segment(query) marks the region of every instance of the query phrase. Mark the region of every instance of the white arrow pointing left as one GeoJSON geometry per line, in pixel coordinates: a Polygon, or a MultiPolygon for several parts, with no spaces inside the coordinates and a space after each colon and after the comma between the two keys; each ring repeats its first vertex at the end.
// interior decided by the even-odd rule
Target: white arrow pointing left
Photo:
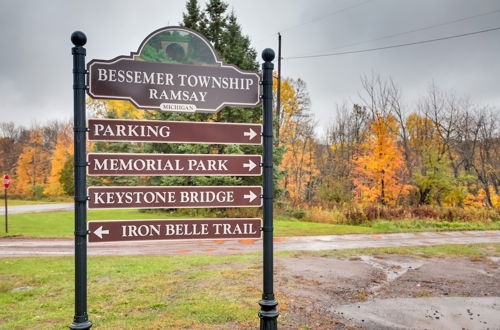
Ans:
{"type": "Polygon", "coordinates": [[[101,239],[103,238],[102,234],[109,234],[109,230],[103,230],[103,226],[101,226],[95,230],[94,233],[96,235],[101,239]]]}
{"type": "Polygon", "coordinates": [[[249,131],[243,132],[244,136],[248,136],[249,138],[249,140],[251,140],[258,134],[251,128],[249,128],[249,131]]]}
{"type": "Polygon", "coordinates": [[[244,163],[243,166],[244,168],[248,168],[249,172],[257,166],[253,161],[249,159],[248,162],[249,163],[244,163]]]}
{"type": "Polygon", "coordinates": [[[249,199],[249,202],[251,202],[258,196],[252,191],[250,191],[249,194],[244,194],[244,196],[242,196],[246,199],[249,199]]]}

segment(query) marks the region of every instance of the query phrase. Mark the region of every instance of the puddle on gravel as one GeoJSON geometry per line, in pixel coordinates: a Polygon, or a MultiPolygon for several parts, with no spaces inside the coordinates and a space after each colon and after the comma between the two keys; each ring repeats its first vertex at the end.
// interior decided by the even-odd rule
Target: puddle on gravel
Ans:
{"type": "Polygon", "coordinates": [[[359,256],[360,260],[365,263],[373,267],[382,271],[386,275],[386,279],[384,282],[380,283],[370,286],[369,290],[373,291],[377,291],[384,286],[400,277],[409,271],[418,269],[420,267],[425,263],[418,260],[405,261],[401,261],[392,259],[381,259],[370,256],[359,256]]]}

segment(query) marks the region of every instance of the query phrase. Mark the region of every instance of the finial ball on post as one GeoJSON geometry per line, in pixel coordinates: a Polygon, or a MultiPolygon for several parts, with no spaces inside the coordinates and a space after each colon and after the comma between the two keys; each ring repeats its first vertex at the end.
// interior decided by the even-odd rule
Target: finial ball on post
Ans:
{"type": "Polygon", "coordinates": [[[83,32],[79,31],[76,31],[72,33],[71,38],[72,43],[76,46],[81,46],[85,45],[87,41],[87,37],[86,36],[83,32]]]}
{"type": "Polygon", "coordinates": [[[262,55],[262,59],[266,62],[272,62],[275,57],[275,53],[271,48],[267,48],[263,50],[262,55]]]}

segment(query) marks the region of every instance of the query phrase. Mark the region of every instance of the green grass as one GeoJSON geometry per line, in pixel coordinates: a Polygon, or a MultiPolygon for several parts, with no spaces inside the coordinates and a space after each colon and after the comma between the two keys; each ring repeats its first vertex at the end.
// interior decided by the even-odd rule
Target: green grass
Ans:
{"type": "MultiPolygon", "coordinates": [[[[42,237],[72,237],[74,229],[74,215],[72,211],[58,212],[15,214],[9,216],[9,233],[6,235],[2,226],[0,236],[21,236],[42,237]]],[[[315,235],[357,233],[368,233],[372,232],[370,228],[346,225],[338,225],[314,223],[301,221],[291,218],[284,218],[278,217],[275,221],[275,236],[315,235]]],[[[118,220],[141,219],[153,219],[186,218],[187,216],[181,216],[158,212],[141,212],[138,210],[90,210],[88,213],[88,220],[118,220]]]]}
{"type": "MultiPolygon", "coordinates": [[[[9,236],[53,237],[72,237],[74,230],[74,211],[65,211],[63,212],[51,212],[37,213],[15,214],[9,216],[9,236]]],[[[87,214],[88,220],[119,220],[175,218],[164,213],[156,212],[141,213],[137,210],[90,210],[87,214]]],[[[6,236],[3,230],[0,236],[6,236]]]]}
{"type": "Polygon", "coordinates": [[[480,243],[478,244],[469,244],[463,245],[453,244],[449,244],[429,246],[405,247],[388,247],[380,248],[358,249],[319,251],[297,251],[299,252],[289,251],[277,252],[276,255],[297,257],[300,256],[328,256],[349,257],[359,255],[395,255],[419,257],[427,258],[434,257],[452,257],[456,258],[461,257],[477,258],[496,257],[500,256],[500,243],[480,243]]]}
{"type": "MultiPolygon", "coordinates": [[[[259,258],[256,254],[225,257],[199,256],[165,257],[97,257],[88,259],[88,307],[89,316],[97,329],[125,329],[204,328],[231,329],[235,325],[246,328],[256,327],[258,323],[257,312],[260,293],[259,276],[255,276],[259,271],[259,258]]],[[[73,258],[12,258],[0,260],[0,306],[0,329],[66,329],[73,317],[73,258]],[[23,287],[31,287],[26,290],[14,290],[23,287]]]]}
{"type": "Polygon", "coordinates": [[[321,235],[344,234],[358,234],[373,233],[373,230],[369,227],[349,225],[328,224],[311,222],[302,221],[289,217],[276,217],[274,224],[274,236],[294,236],[321,235]]]}
{"type": "Polygon", "coordinates": [[[446,231],[469,230],[500,230],[500,221],[488,223],[476,222],[458,222],[436,221],[417,219],[410,220],[396,220],[392,221],[382,220],[374,222],[370,227],[377,232],[409,232],[432,231],[446,231]]]}
{"type": "MultiPolygon", "coordinates": [[[[223,256],[128,257],[92,257],[88,259],[88,310],[91,321],[100,329],[155,329],[178,328],[213,329],[258,328],[257,312],[259,308],[257,304],[261,294],[261,254],[250,254],[223,256]]],[[[0,329],[66,329],[68,324],[72,322],[74,297],[73,258],[65,257],[45,258],[0,258],[0,329]]],[[[447,245],[424,247],[364,249],[340,251],[300,252],[277,252],[275,258],[311,255],[350,257],[357,255],[372,255],[393,254],[430,257],[473,257],[500,256],[500,244],[473,244],[469,245],[447,245]]],[[[286,314],[291,303],[284,290],[277,288],[281,313],[286,314]]]]}
{"type": "MultiPolygon", "coordinates": [[[[275,231],[275,236],[296,236],[319,235],[348,234],[364,234],[410,232],[461,230],[500,230],[500,222],[485,223],[467,222],[442,222],[423,220],[411,220],[379,221],[363,225],[343,225],[307,222],[288,217],[276,217],[274,225],[275,231]]],[[[74,229],[74,215],[72,211],[58,212],[15,214],[9,215],[9,232],[7,236],[4,231],[3,219],[0,220],[0,237],[5,236],[57,237],[72,237],[74,229]]],[[[152,212],[141,212],[137,210],[89,210],[88,215],[88,220],[120,220],[147,219],[190,218],[185,215],[180,216],[172,213],[152,212]]]]}

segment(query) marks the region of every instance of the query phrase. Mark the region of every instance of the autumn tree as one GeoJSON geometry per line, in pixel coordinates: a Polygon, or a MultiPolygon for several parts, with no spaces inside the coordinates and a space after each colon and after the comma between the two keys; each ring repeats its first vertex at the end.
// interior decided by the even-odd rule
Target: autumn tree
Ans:
{"type": "MultiPolygon", "coordinates": [[[[283,177],[280,185],[283,189],[287,198],[292,202],[292,206],[296,206],[301,202],[307,201],[311,200],[314,194],[316,180],[318,171],[315,160],[315,152],[316,142],[314,136],[314,124],[310,110],[310,101],[306,85],[302,80],[284,79],[281,85],[282,106],[280,118],[280,129],[281,133],[278,148],[283,148],[284,152],[282,161],[279,168],[283,173],[283,177]]],[[[272,88],[277,89],[276,78],[272,88]]]]}
{"type": "Polygon", "coordinates": [[[23,196],[40,197],[43,195],[44,185],[46,183],[49,170],[49,159],[48,155],[44,150],[43,131],[39,128],[34,128],[29,135],[29,139],[23,148],[17,164],[16,173],[16,183],[13,187],[15,193],[23,196]]]}
{"type": "Polygon", "coordinates": [[[354,167],[354,157],[359,151],[359,147],[364,140],[366,131],[370,118],[367,108],[358,104],[354,104],[351,108],[345,104],[337,106],[335,120],[328,129],[326,136],[325,142],[318,144],[316,154],[316,160],[318,163],[319,176],[318,196],[323,203],[332,204],[342,204],[351,202],[353,195],[353,191],[354,187],[351,180],[354,167]]]}
{"type": "Polygon", "coordinates": [[[402,175],[404,168],[403,156],[400,149],[397,144],[397,137],[398,125],[394,117],[390,115],[384,116],[376,113],[376,118],[370,122],[365,140],[360,146],[360,152],[355,155],[353,178],[353,182],[355,187],[354,192],[358,200],[369,203],[394,204],[402,197],[409,193],[410,187],[402,182],[402,175]]]}
{"type": "MultiPolygon", "coordinates": [[[[96,100],[88,97],[87,102],[87,107],[90,111],[91,117],[98,118],[119,119],[144,119],[153,112],[136,108],[131,102],[119,100],[96,100]]],[[[144,151],[142,143],[119,142],[111,142],[97,141],[88,145],[87,150],[97,152],[135,153],[144,151]]],[[[88,179],[89,184],[94,185],[143,185],[148,184],[147,178],[136,176],[109,176],[105,177],[93,176],[89,176],[88,179]]],[[[72,190],[71,173],[67,173],[63,171],[63,178],[59,177],[60,186],[66,193],[72,190]]],[[[61,165],[63,168],[70,161],[67,157],[61,165]]]]}
{"type": "Polygon", "coordinates": [[[478,141],[473,153],[471,167],[474,173],[477,177],[482,186],[488,206],[493,206],[498,205],[498,195],[500,195],[499,187],[500,181],[500,131],[499,127],[500,121],[500,117],[499,112],[492,109],[491,111],[484,111],[478,114],[477,126],[478,128],[478,141]]]}
{"type": "MultiPolygon", "coordinates": [[[[408,133],[405,124],[407,115],[403,106],[401,89],[397,86],[395,82],[391,77],[384,78],[377,74],[373,73],[369,76],[365,76],[361,77],[361,83],[363,87],[363,93],[359,94],[364,107],[369,110],[372,120],[376,119],[377,114],[384,116],[393,116],[397,123],[399,128],[397,132],[406,164],[410,165],[411,161],[411,152],[408,143],[408,133]]],[[[409,181],[412,173],[412,167],[408,166],[405,175],[404,181],[409,181]]]]}
{"type": "Polygon", "coordinates": [[[12,122],[0,122],[0,173],[13,175],[14,174],[18,159],[24,145],[29,138],[29,131],[23,127],[18,127],[12,122]]]}
{"type": "Polygon", "coordinates": [[[61,182],[61,175],[63,168],[69,157],[73,157],[74,150],[73,145],[73,139],[72,137],[73,133],[71,124],[66,124],[57,137],[57,141],[50,160],[50,173],[45,190],[45,193],[49,196],[61,196],[65,194],[65,190],[61,182]]]}

